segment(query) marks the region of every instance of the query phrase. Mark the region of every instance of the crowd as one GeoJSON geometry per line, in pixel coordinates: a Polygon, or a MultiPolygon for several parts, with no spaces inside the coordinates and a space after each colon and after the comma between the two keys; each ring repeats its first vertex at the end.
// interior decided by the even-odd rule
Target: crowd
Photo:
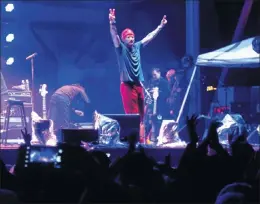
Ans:
{"type": "Polygon", "coordinates": [[[211,124],[207,136],[202,142],[196,132],[197,117],[193,116],[187,119],[190,141],[184,152],[177,168],[171,167],[168,155],[164,162],[158,162],[147,156],[143,147],[136,145],[137,139],[136,135],[129,136],[129,149],[126,155],[111,162],[105,153],[98,151],[87,151],[80,147],[62,144],[64,158],[61,168],[39,164],[28,168],[24,168],[24,154],[27,146],[21,146],[16,164],[13,173],[8,172],[3,162],[1,162],[1,180],[0,203],[69,203],[122,203],[126,202],[155,203],[224,203],[259,203],[260,154],[247,141],[247,131],[242,127],[238,127],[229,131],[228,139],[230,148],[225,150],[219,142],[217,131],[219,123],[214,120],[211,124]]]}

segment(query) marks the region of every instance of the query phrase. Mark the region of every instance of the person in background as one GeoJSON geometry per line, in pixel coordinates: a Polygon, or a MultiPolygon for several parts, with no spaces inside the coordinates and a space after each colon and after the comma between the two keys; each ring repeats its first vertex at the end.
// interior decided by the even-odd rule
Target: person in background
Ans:
{"type": "MultiPolygon", "coordinates": [[[[161,72],[159,68],[153,68],[151,73],[152,77],[148,84],[148,88],[151,95],[153,99],[154,89],[154,88],[158,87],[158,97],[155,104],[155,101],[148,102],[146,101],[145,109],[146,119],[146,132],[148,132],[150,128],[148,124],[152,122],[150,121],[153,120],[153,131],[155,132],[155,136],[159,134],[159,128],[161,124],[161,121],[167,117],[168,113],[167,103],[167,99],[169,95],[168,83],[166,79],[165,79],[161,76],[161,72]],[[154,113],[153,111],[155,111],[155,115],[154,113]]],[[[151,142],[152,141],[156,141],[154,137],[150,137],[151,142]]]]}
{"type": "Polygon", "coordinates": [[[170,94],[167,100],[167,102],[169,105],[169,114],[174,117],[177,117],[179,107],[180,99],[180,91],[181,93],[180,83],[178,79],[176,74],[176,70],[174,69],[170,69],[166,74],[167,82],[168,80],[168,85],[170,92],[170,94]]]}
{"type": "Polygon", "coordinates": [[[168,112],[166,108],[167,102],[167,96],[168,98],[170,91],[169,93],[168,83],[166,79],[161,76],[161,72],[159,68],[153,68],[152,71],[152,78],[149,82],[148,88],[151,90],[156,87],[160,88],[159,89],[159,96],[157,100],[157,113],[163,116],[166,116],[167,112],[168,112]]]}
{"type": "MultiPolygon", "coordinates": [[[[77,84],[73,84],[71,85],[67,85],[63,86],[56,90],[54,94],[51,96],[49,112],[48,113],[48,119],[52,120],[54,124],[54,131],[56,132],[61,129],[71,128],[71,117],[70,119],[71,112],[73,112],[80,116],[84,116],[84,112],[83,112],[72,107],[72,103],[76,100],[82,100],[85,104],[89,104],[90,100],[85,90],[81,85],[77,84]]],[[[60,140],[61,139],[59,134],[57,134],[58,140],[60,140]]]]}

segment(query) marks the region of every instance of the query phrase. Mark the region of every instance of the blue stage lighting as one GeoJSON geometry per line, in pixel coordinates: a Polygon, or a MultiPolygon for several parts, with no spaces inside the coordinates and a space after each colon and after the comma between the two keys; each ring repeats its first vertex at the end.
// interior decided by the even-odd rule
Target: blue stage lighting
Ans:
{"type": "Polygon", "coordinates": [[[12,4],[7,4],[5,7],[6,12],[12,12],[14,9],[14,5],[12,4]]]}
{"type": "Polygon", "coordinates": [[[13,57],[9,57],[6,62],[6,65],[12,65],[14,62],[14,58],[13,57]]]}
{"type": "Polygon", "coordinates": [[[14,34],[11,33],[6,36],[6,41],[8,42],[12,42],[14,39],[14,34]]]}

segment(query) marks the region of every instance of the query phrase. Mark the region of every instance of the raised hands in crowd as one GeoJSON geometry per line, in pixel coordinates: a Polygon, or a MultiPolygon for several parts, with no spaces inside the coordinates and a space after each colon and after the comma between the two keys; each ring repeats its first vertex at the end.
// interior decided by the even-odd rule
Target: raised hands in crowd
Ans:
{"type": "MultiPolygon", "coordinates": [[[[232,155],[228,155],[228,153],[220,144],[218,137],[217,129],[222,124],[217,121],[212,121],[209,128],[207,136],[202,141],[196,131],[196,127],[199,122],[199,116],[193,115],[186,119],[190,142],[180,160],[178,168],[172,168],[171,159],[174,155],[165,155],[164,162],[158,162],[147,154],[144,148],[137,145],[138,138],[138,134],[134,133],[128,137],[129,148],[123,156],[117,158],[114,162],[110,164],[110,159],[105,153],[100,151],[86,152],[80,147],[70,147],[67,145],[63,145],[63,168],[52,170],[44,165],[38,168],[28,169],[23,167],[24,157],[20,157],[26,149],[22,147],[16,165],[15,177],[21,186],[18,190],[12,188],[5,184],[6,188],[16,191],[18,198],[22,201],[69,201],[84,203],[93,202],[165,202],[208,202],[225,203],[219,200],[228,199],[225,197],[229,192],[220,191],[228,184],[237,185],[232,183],[239,181],[247,182],[247,186],[249,194],[245,192],[237,192],[237,187],[232,188],[232,192],[239,193],[245,197],[241,200],[256,201],[258,193],[257,183],[259,175],[260,163],[256,160],[260,157],[245,140],[246,132],[244,128],[231,130],[228,137],[231,144],[232,155]],[[208,148],[213,149],[216,153],[211,155],[207,154],[208,148]],[[37,184],[37,182],[43,182],[43,184],[37,184]],[[45,171],[41,170],[42,167],[45,171]]],[[[23,134],[24,138],[29,141],[31,137],[24,129],[23,134]]],[[[231,199],[233,195],[229,195],[231,199]]]]}

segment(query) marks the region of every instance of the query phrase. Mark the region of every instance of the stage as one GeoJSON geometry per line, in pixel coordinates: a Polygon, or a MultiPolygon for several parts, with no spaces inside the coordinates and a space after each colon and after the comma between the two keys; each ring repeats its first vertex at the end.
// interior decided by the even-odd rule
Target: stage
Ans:
{"type": "MultiPolygon", "coordinates": [[[[186,145],[182,143],[180,144],[171,144],[170,146],[166,147],[158,147],[154,146],[142,145],[147,156],[150,157],[154,158],[157,162],[164,162],[166,156],[170,155],[171,166],[173,167],[177,167],[181,158],[182,155],[186,147],[186,145]]],[[[8,168],[11,168],[16,162],[18,154],[18,150],[20,146],[19,144],[5,144],[7,145],[0,144],[0,157],[4,162],[8,168]]],[[[114,146],[96,145],[95,147],[87,150],[86,148],[86,151],[91,151],[95,150],[105,152],[108,157],[109,157],[111,162],[115,161],[118,158],[123,156],[127,153],[128,149],[127,146],[114,146]]],[[[255,151],[258,151],[260,146],[251,144],[255,151]]],[[[226,146],[222,146],[226,149],[228,149],[228,147],[226,146]]]]}
{"type": "MultiPolygon", "coordinates": [[[[144,145],[144,150],[148,157],[152,157],[153,158],[158,162],[164,161],[166,156],[170,154],[171,156],[171,163],[173,167],[179,166],[178,165],[179,161],[185,149],[185,146],[181,145],[175,145],[175,147],[150,147],[146,145],[144,145]]],[[[7,144],[5,145],[1,144],[0,149],[0,157],[8,167],[9,167],[15,164],[17,159],[18,151],[20,145],[18,144],[7,144]]],[[[88,151],[96,150],[100,151],[105,152],[112,162],[118,158],[123,156],[127,153],[128,149],[127,147],[119,147],[103,146],[105,145],[99,146],[98,145],[88,151]]]]}

